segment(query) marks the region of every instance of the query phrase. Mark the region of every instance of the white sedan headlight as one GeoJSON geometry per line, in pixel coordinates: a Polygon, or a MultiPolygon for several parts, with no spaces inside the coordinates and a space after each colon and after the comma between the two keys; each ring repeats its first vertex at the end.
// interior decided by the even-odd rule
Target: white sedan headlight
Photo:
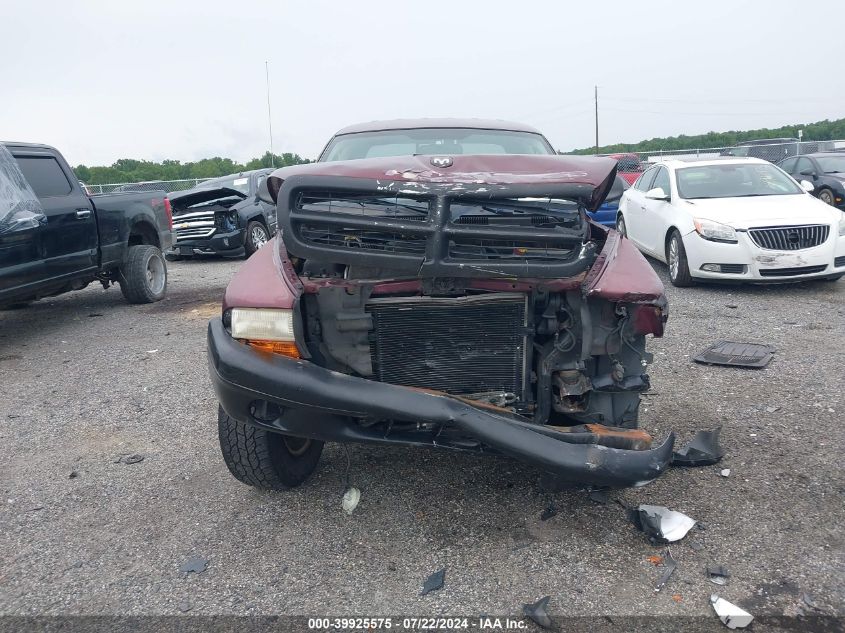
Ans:
{"type": "Polygon", "coordinates": [[[709,220],[696,218],[694,221],[694,225],[697,232],[702,238],[713,241],[729,243],[738,243],[737,233],[732,227],[709,220]]]}
{"type": "Polygon", "coordinates": [[[293,315],[292,310],[278,309],[235,308],[231,309],[231,332],[233,338],[241,340],[257,350],[276,353],[297,358],[300,356],[295,342],[293,315]]]}
{"type": "Polygon", "coordinates": [[[845,212],[842,212],[839,223],[838,228],[838,232],[839,236],[845,236],[845,212]]]}

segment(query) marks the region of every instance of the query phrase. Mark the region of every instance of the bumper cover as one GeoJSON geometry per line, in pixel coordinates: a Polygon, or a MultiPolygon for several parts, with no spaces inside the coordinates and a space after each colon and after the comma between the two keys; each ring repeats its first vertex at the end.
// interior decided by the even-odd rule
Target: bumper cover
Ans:
{"type": "Polygon", "coordinates": [[[357,423],[361,419],[379,419],[424,424],[434,424],[457,431],[480,442],[492,452],[516,458],[569,481],[598,486],[623,487],[644,485],[664,472],[671,463],[674,438],[673,433],[658,447],[646,450],[627,450],[591,443],[597,436],[580,433],[567,433],[529,423],[494,408],[479,407],[457,398],[368,380],[334,372],[305,361],[259,353],[231,338],[218,317],[208,324],[208,355],[211,380],[222,407],[233,419],[260,426],[272,431],[327,441],[423,445],[459,449],[468,447],[439,439],[439,432],[424,441],[419,434],[389,432],[357,423]],[[276,404],[282,413],[272,420],[257,419],[251,412],[251,404],[257,400],[276,404]]]}
{"type": "Polygon", "coordinates": [[[244,242],[245,231],[239,230],[227,233],[217,233],[209,238],[188,238],[175,241],[173,245],[172,252],[178,255],[209,254],[217,254],[227,256],[239,256],[245,253],[244,242]]]}

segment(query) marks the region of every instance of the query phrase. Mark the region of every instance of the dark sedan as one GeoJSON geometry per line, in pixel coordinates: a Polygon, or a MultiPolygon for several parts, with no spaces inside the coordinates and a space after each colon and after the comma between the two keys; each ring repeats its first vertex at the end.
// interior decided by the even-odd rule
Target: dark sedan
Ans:
{"type": "Polygon", "coordinates": [[[812,193],[825,203],[845,210],[845,153],[831,152],[821,152],[806,155],[790,157],[781,161],[778,165],[798,181],[806,180],[814,186],[812,193]]]}

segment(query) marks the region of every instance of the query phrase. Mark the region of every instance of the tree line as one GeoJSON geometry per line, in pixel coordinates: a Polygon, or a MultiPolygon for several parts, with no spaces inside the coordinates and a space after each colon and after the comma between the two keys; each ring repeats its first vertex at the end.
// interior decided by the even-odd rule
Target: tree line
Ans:
{"type": "MultiPolygon", "coordinates": [[[[845,139],[845,118],[834,120],[827,120],[811,123],[790,125],[777,128],[765,128],[743,131],[711,132],[699,135],[683,135],[651,139],[629,144],[622,143],[600,146],[597,153],[648,152],[732,146],[750,140],[788,137],[796,139],[798,130],[803,130],[802,141],[821,141],[839,139],[845,139]]],[[[566,152],[573,154],[592,154],[596,152],[595,146],[566,152]]]]}
{"type": "Polygon", "coordinates": [[[159,162],[130,159],[119,159],[109,166],[93,166],[79,165],[73,168],[78,179],[90,185],[116,183],[123,183],[160,180],[200,179],[217,177],[244,171],[274,166],[279,167],[312,162],[294,153],[272,154],[267,152],[262,156],[251,160],[243,164],[228,158],[214,157],[192,162],[183,162],[176,160],[166,160],[159,162]]]}

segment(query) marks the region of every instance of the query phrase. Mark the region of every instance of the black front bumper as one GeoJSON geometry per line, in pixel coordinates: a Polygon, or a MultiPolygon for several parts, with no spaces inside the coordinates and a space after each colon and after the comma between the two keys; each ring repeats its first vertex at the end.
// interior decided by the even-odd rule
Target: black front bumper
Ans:
{"type": "Polygon", "coordinates": [[[208,352],[211,380],[222,407],[231,418],[276,432],[326,441],[422,445],[465,448],[441,438],[440,433],[432,433],[429,438],[405,431],[385,432],[382,427],[362,425],[359,420],[392,420],[405,423],[434,424],[441,428],[453,429],[477,440],[491,452],[516,458],[569,481],[598,486],[622,487],[643,485],[661,475],[671,463],[674,438],[673,433],[657,448],[646,450],[625,450],[592,443],[572,443],[575,435],[526,422],[493,409],[478,407],[456,398],[378,382],[334,372],[305,361],[256,352],[231,338],[218,317],[208,324],[208,352]],[[274,419],[259,419],[255,414],[255,402],[276,404],[280,412],[274,419]]]}
{"type": "Polygon", "coordinates": [[[245,230],[239,230],[227,233],[217,233],[209,238],[201,238],[195,239],[191,238],[175,241],[171,253],[182,256],[203,255],[219,255],[229,257],[237,257],[245,254],[244,240],[245,230]]]}

